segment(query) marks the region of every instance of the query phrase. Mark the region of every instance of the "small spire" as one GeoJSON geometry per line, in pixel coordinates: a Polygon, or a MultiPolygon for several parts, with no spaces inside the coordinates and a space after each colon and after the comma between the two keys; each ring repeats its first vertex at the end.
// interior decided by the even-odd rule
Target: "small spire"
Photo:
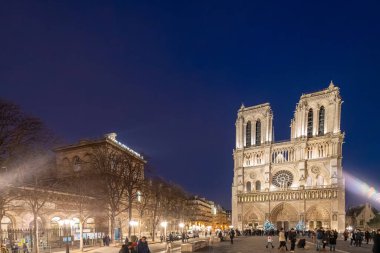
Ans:
{"type": "Polygon", "coordinates": [[[240,109],[244,109],[245,108],[244,103],[242,103],[240,109]]]}
{"type": "Polygon", "coordinates": [[[328,88],[331,89],[333,89],[335,86],[332,80],[331,81],[328,88]]]}

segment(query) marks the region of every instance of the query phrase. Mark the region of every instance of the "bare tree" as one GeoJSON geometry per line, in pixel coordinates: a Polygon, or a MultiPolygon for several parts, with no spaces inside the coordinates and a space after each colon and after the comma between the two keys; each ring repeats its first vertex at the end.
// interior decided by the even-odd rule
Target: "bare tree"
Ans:
{"type": "Polygon", "coordinates": [[[44,208],[48,202],[53,200],[56,196],[54,192],[57,182],[48,177],[50,174],[46,174],[50,162],[48,159],[41,158],[30,161],[28,169],[29,170],[33,171],[33,174],[24,174],[24,177],[22,179],[22,186],[16,187],[18,193],[18,197],[22,200],[24,200],[26,205],[32,213],[33,217],[33,243],[32,248],[34,253],[39,253],[39,228],[38,219],[41,215],[44,208]]]}
{"type": "Polygon", "coordinates": [[[111,240],[114,241],[115,237],[115,222],[116,218],[121,212],[125,211],[125,206],[123,202],[126,190],[125,177],[125,172],[123,167],[124,163],[122,154],[120,156],[120,151],[116,150],[109,146],[105,145],[103,146],[94,148],[90,163],[99,178],[100,181],[98,185],[99,198],[106,204],[106,208],[110,223],[111,240]]]}
{"type": "MultiPolygon", "coordinates": [[[[126,187],[125,193],[126,201],[128,212],[128,220],[131,221],[132,219],[133,204],[137,198],[139,193],[142,193],[139,190],[142,186],[144,178],[144,163],[140,160],[129,154],[124,153],[121,158],[122,159],[121,168],[124,172],[123,176],[124,175],[123,179],[126,187]]],[[[131,225],[129,222],[128,231],[128,236],[131,237],[131,225]]]]}
{"type": "Polygon", "coordinates": [[[10,102],[0,99],[0,172],[1,176],[0,181],[0,222],[6,212],[6,211],[10,204],[16,197],[10,187],[17,185],[20,174],[27,173],[34,173],[30,169],[29,172],[23,171],[26,161],[35,160],[35,158],[45,152],[56,142],[56,138],[45,128],[41,120],[37,118],[29,116],[22,111],[18,106],[10,102]]]}
{"type": "Polygon", "coordinates": [[[139,194],[137,197],[136,210],[137,208],[139,219],[139,235],[141,238],[141,228],[143,223],[143,219],[147,212],[150,206],[151,201],[150,196],[150,182],[148,181],[144,181],[141,185],[140,189],[139,194]]]}
{"type": "Polygon", "coordinates": [[[94,174],[87,171],[78,170],[75,174],[70,175],[65,178],[61,180],[59,188],[61,188],[66,200],[71,204],[66,207],[71,208],[71,210],[77,213],[77,217],[79,221],[80,245],[80,251],[83,251],[84,247],[83,232],[83,228],[87,220],[92,217],[96,215],[100,212],[99,208],[99,204],[96,196],[91,196],[89,189],[94,189],[98,180],[96,179],[94,174]]]}

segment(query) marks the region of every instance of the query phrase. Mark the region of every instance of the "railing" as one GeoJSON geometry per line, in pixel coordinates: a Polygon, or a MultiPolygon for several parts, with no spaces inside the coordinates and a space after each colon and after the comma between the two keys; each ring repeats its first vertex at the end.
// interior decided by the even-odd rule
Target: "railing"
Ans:
{"type": "Polygon", "coordinates": [[[237,198],[238,196],[238,202],[256,202],[279,201],[294,201],[305,200],[328,199],[337,199],[338,195],[339,188],[335,187],[334,187],[316,189],[315,188],[311,189],[302,189],[298,188],[297,190],[289,189],[280,191],[262,192],[238,193],[237,198]]]}

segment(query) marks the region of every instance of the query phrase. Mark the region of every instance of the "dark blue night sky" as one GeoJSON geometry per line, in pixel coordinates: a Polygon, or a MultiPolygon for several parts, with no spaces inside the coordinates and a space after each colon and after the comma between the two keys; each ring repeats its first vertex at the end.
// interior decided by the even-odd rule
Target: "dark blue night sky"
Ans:
{"type": "MultiPolygon", "coordinates": [[[[147,156],[150,165],[159,174],[184,186],[186,190],[201,195],[230,208],[236,113],[242,102],[247,106],[270,101],[274,114],[275,139],[281,140],[290,138],[290,119],[301,94],[326,88],[332,79],[340,88],[343,101],[342,129],[346,132],[343,169],[380,190],[379,151],[379,121],[380,41],[380,1],[212,1],[4,1],[0,3],[0,96],[21,105],[24,110],[43,119],[50,128],[69,143],[82,138],[97,137],[109,132],[117,132],[120,140],[147,156]]],[[[367,200],[349,193],[347,204],[363,203],[367,200]]]]}

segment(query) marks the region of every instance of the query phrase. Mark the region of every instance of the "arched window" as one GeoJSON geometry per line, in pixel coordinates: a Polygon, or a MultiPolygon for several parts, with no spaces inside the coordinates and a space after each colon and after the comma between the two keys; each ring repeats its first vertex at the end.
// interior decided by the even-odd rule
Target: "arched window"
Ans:
{"type": "Polygon", "coordinates": [[[313,111],[311,108],[308,113],[307,122],[307,137],[312,137],[313,135],[313,111]]]}
{"type": "Polygon", "coordinates": [[[262,121],[258,120],[256,122],[256,146],[262,145],[261,144],[261,122],[262,121]]]}
{"type": "Polygon", "coordinates": [[[73,159],[73,169],[76,173],[77,172],[81,170],[81,161],[79,157],[77,156],[76,155],[73,159]]]}
{"type": "Polygon", "coordinates": [[[323,186],[324,184],[324,180],[323,176],[319,175],[318,174],[317,181],[317,186],[323,186]]]}
{"type": "Polygon", "coordinates": [[[251,183],[249,180],[246,184],[246,190],[247,192],[251,192],[251,183]]]}
{"type": "Polygon", "coordinates": [[[255,185],[256,184],[255,186],[256,190],[256,191],[260,191],[261,189],[261,182],[260,181],[256,181],[255,185]]]}
{"type": "Polygon", "coordinates": [[[319,111],[319,124],[318,135],[324,135],[324,131],[325,117],[325,110],[323,106],[322,105],[319,111]]]}
{"type": "Polygon", "coordinates": [[[246,125],[246,147],[250,147],[251,145],[251,123],[249,120],[246,125]]]}

